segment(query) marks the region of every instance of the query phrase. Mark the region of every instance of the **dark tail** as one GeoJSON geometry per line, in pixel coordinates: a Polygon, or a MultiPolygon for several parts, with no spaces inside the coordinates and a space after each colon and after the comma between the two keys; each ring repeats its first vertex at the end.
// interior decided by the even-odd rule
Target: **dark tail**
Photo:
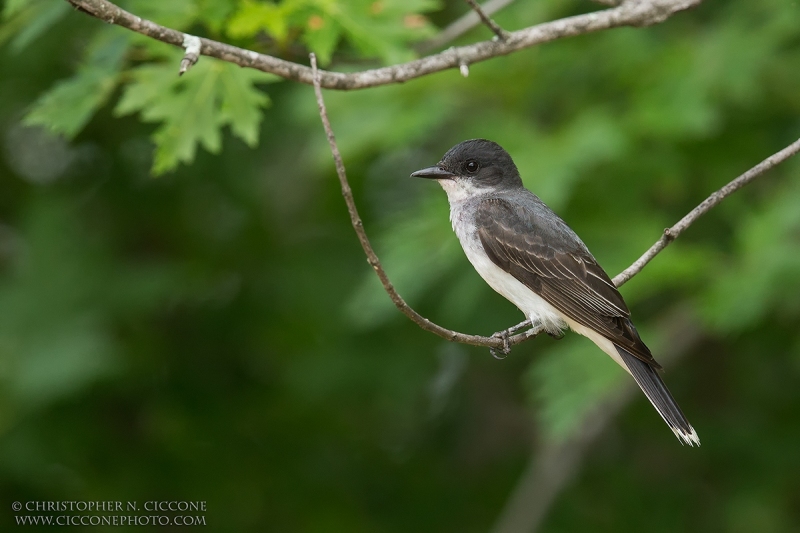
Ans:
{"type": "Polygon", "coordinates": [[[659,375],[656,369],[636,357],[620,346],[614,345],[633,377],[648,399],[681,442],[692,446],[701,444],[697,434],[684,415],[659,375]]]}

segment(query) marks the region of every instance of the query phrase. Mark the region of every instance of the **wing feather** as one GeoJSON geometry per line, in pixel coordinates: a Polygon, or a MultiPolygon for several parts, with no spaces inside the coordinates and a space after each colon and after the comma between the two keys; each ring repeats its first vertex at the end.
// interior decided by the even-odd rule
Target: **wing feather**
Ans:
{"type": "Polygon", "coordinates": [[[537,220],[536,215],[513,205],[504,199],[492,198],[483,201],[479,208],[476,223],[478,236],[487,254],[496,265],[516,278],[570,319],[593,330],[626,349],[642,361],[659,368],[646,345],[642,342],[630,319],[630,313],[621,295],[606,273],[574,233],[563,221],[542,204],[545,215],[537,220]]]}

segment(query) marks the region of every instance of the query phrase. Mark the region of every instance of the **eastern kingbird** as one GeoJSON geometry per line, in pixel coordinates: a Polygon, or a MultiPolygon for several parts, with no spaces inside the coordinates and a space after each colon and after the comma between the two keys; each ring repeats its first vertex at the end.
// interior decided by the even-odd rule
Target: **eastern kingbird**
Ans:
{"type": "Polygon", "coordinates": [[[519,308],[534,324],[539,323],[551,334],[557,335],[567,327],[591,340],[629,373],[679,440],[692,446],[700,444],[697,434],[684,415],[657,372],[661,367],[655,360],[630,319],[630,312],[616,287],[574,231],[536,196],[524,187],[518,171],[510,155],[496,143],[483,139],[463,141],[449,150],[437,165],[414,172],[411,176],[437,180],[447,194],[453,228],[469,260],[480,275],[492,288],[519,308]]]}

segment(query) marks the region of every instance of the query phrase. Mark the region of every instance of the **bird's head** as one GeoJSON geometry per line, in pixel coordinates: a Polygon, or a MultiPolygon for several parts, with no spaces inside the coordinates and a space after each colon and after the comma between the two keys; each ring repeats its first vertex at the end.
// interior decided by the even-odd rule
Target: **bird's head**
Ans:
{"type": "Polygon", "coordinates": [[[510,155],[497,143],[484,139],[474,139],[459,143],[448,151],[437,165],[414,172],[410,176],[437,180],[447,192],[456,189],[474,194],[516,189],[522,187],[522,182],[518,171],[510,155]]]}

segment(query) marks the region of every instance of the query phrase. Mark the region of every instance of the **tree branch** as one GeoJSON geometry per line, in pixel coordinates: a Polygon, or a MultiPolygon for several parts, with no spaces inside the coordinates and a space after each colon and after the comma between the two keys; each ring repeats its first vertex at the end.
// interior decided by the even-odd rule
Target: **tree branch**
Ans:
{"type": "MultiPolygon", "coordinates": [[[[481,19],[475,11],[469,11],[464,15],[452,22],[434,37],[418,46],[417,50],[423,53],[427,53],[440,48],[461,36],[481,23],[481,19]]],[[[515,0],[489,0],[481,6],[484,13],[488,16],[511,4],[515,0]]]]}
{"type": "Polygon", "coordinates": [[[482,23],[488,27],[496,36],[501,41],[506,41],[508,37],[508,33],[486,14],[480,5],[474,0],[465,0],[476,14],[477,14],[482,23]]]}
{"type": "MultiPolygon", "coordinates": [[[[319,86],[329,89],[352,90],[403,82],[437,72],[483,61],[554,40],[622,26],[644,26],[662,22],[676,13],[699,5],[703,0],[628,0],[618,7],[557,20],[508,33],[506,41],[491,40],[454,48],[409,62],[392,66],[351,73],[319,71],[319,86]]],[[[201,37],[201,54],[242,66],[274,74],[286,79],[313,85],[313,73],[310,67],[201,37]]],[[[80,10],[108,23],[118,25],[171,45],[182,46],[185,40],[185,34],[139,17],[106,0],[65,0],[80,10]]]]}
{"type": "MultiPolygon", "coordinates": [[[[485,337],[460,333],[441,327],[422,316],[410,307],[398,293],[389,279],[372,247],[363,227],[346,175],[346,170],[329,121],[321,89],[320,76],[321,72],[317,68],[316,56],[312,53],[310,58],[313,75],[312,81],[314,88],[320,116],[331,150],[344,199],[350,216],[350,220],[369,263],[373,268],[389,296],[396,307],[424,330],[431,332],[447,340],[468,344],[504,350],[506,341],[498,337],[485,337]]],[[[531,332],[526,332],[507,338],[507,345],[515,345],[531,337],[531,332]]]]}
{"type": "Polygon", "coordinates": [[[787,147],[769,157],[712,194],[673,226],[665,229],[663,234],[659,240],[637,260],[612,280],[617,287],[621,286],[639,272],[659,253],[674,240],[697,219],[717,205],[725,198],[775,166],[794,155],[800,152],[800,138],[787,147]]]}

